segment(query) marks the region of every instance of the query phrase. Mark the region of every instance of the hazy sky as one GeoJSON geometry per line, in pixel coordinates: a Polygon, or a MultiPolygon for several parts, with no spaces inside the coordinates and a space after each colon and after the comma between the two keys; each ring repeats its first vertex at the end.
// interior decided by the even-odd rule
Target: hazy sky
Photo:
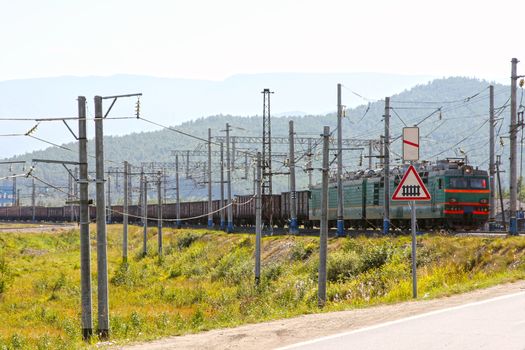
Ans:
{"type": "Polygon", "coordinates": [[[445,76],[456,75],[494,79],[507,83],[510,70],[510,59],[515,56],[525,61],[525,47],[523,39],[525,10],[525,0],[474,1],[466,0],[355,0],[194,0],[180,1],[94,0],[90,1],[64,0],[29,0],[21,1],[1,0],[0,24],[2,51],[0,62],[0,81],[12,79],[66,75],[110,75],[120,73],[221,80],[231,75],[243,73],[284,72],[373,72],[445,76]]]}

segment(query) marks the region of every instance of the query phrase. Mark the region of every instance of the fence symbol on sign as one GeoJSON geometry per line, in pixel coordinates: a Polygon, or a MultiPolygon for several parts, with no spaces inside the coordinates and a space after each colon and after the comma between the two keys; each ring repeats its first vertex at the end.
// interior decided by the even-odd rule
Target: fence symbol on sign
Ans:
{"type": "Polygon", "coordinates": [[[419,175],[413,166],[411,165],[408,169],[395,191],[392,197],[392,200],[430,200],[430,195],[419,175]]]}
{"type": "Polygon", "coordinates": [[[420,186],[416,185],[405,185],[403,186],[402,187],[402,196],[419,196],[420,194],[420,186]]]}

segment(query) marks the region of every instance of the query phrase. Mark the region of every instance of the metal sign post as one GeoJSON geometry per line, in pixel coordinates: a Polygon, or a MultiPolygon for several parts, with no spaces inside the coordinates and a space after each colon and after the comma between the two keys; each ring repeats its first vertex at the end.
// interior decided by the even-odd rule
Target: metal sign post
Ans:
{"type": "Polygon", "coordinates": [[[416,201],[421,201],[430,200],[431,197],[427,189],[413,165],[413,161],[419,160],[419,128],[415,127],[407,127],[403,129],[403,161],[410,161],[411,164],[392,196],[392,200],[401,201],[403,200],[408,201],[411,208],[411,234],[412,238],[411,251],[413,299],[417,297],[416,242],[417,244],[416,233],[417,220],[416,213],[416,201]]]}
{"type": "Polygon", "coordinates": [[[412,279],[413,299],[417,298],[417,284],[416,261],[416,241],[417,243],[416,236],[416,201],[411,201],[411,232],[412,240],[411,244],[412,268],[412,279]]]}

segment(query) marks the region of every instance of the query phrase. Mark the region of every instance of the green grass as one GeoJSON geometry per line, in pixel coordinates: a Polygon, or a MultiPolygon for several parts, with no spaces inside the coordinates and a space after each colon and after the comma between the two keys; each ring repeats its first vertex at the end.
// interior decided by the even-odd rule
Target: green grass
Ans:
{"type": "MultiPolygon", "coordinates": [[[[263,239],[262,281],[257,289],[254,285],[254,236],[241,234],[229,235],[217,231],[164,229],[165,254],[161,260],[157,255],[156,228],[148,230],[148,256],[142,257],[142,228],[130,227],[130,256],[127,264],[121,264],[121,225],[111,225],[108,229],[108,249],[111,340],[119,342],[151,339],[169,335],[177,335],[317,312],[317,285],[318,239],[311,237],[274,236],[263,239]]],[[[0,233],[0,349],[68,349],[85,347],[80,335],[80,267],[78,230],[53,233],[0,233]]],[[[327,306],[322,311],[333,311],[411,299],[410,237],[382,238],[360,238],[334,239],[329,242],[327,306]]],[[[420,298],[429,298],[463,292],[525,277],[525,240],[519,237],[493,238],[422,236],[418,238],[418,273],[420,298]]],[[[93,317],[96,323],[96,257],[95,226],[91,226],[92,246],[93,317]]]]}

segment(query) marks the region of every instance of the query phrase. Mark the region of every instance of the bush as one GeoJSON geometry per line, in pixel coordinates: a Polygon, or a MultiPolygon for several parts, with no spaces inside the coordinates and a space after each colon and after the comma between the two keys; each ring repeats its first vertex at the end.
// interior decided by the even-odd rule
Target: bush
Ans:
{"type": "Polygon", "coordinates": [[[361,271],[362,267],[361,260],[359,256],[356,252],[351,251],[349,252],[336,252],[329,254],[327,265],[327,279],[332,282],[343,281],[357,275],[361,271]]]}
{"type": "Polygon", "coordinates": [[[290,255],[290,259],[293,261],[303,261],[309,258],[311,255],[316,249],[316,245],[312,243],[309,243],[305,245],[302,243],[297,243],[292,249],[290,255]]]}
{"type": "Polygon", "coordinates": [[[189,232],[186,233],[182,235],[183,236],[178,237],[176,245],[179,250],[179,251],[184,249],[190,247],[192,243],[196,241],[199,237],[199,236],[193,233],[189,232]]]}
{"type": "Polygon", "coordinates": [[[212,273],[212,281],[221,280],[231,284],[239,284],[243,280],[249,277],[253,272],[252,264],[253,260],[247,252],[246,249],[237,249],[226,255],[220,260],[212,273]]]}
{"type": "Polygon", "coordinates": [[[381,244],[383,245],[371,246],[364,250],[362,254],[362,271],[367,271],[375,268],[379,268],[385,264],[393,253],[393,248],[388,244],[381,244]]]}

